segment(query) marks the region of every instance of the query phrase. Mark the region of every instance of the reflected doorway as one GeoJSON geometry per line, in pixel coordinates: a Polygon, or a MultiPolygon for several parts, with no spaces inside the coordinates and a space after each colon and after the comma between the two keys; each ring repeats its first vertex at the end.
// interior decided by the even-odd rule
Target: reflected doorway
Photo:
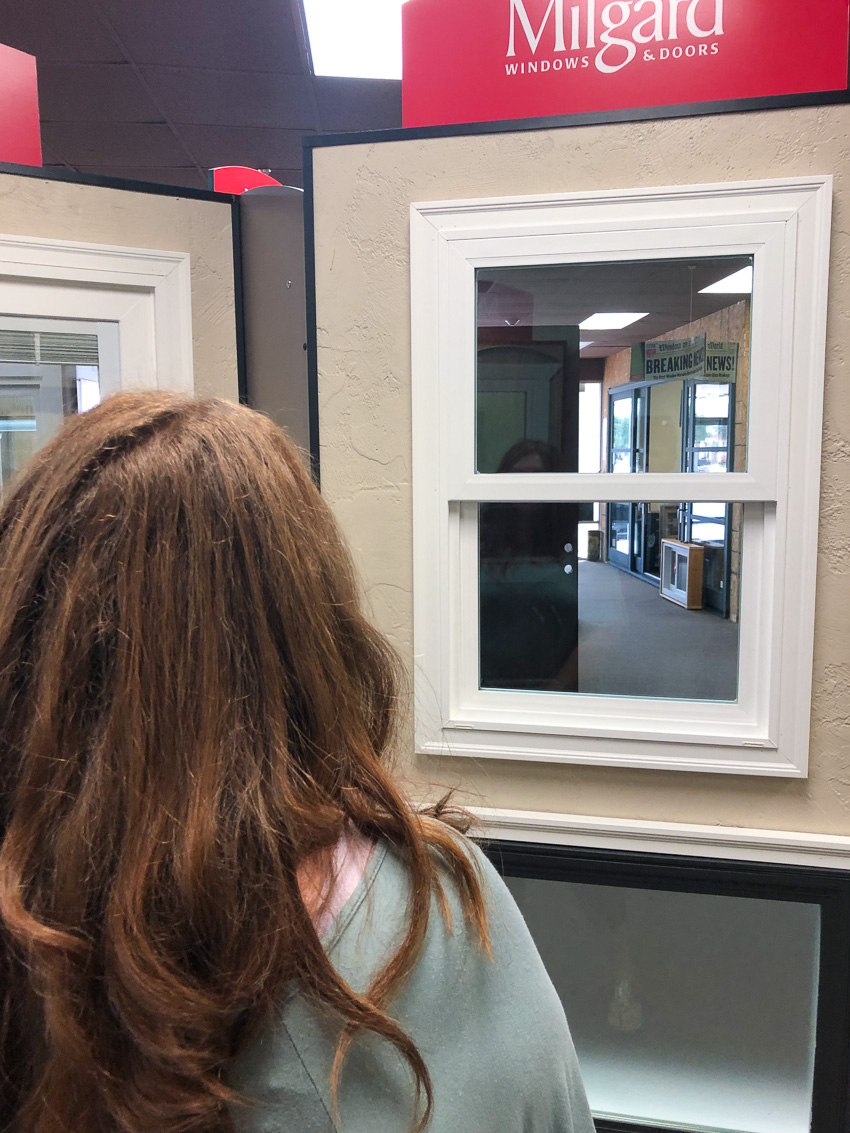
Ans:
{"type": "MultiPolygon", "coordinates": [[[[578,543],[579,505],[571,503],[493,503],[480,505],[480,687],[505,687],[567,691],[578,691],[578,543]]],[[[523,328],[480,326],[476,389],[476,465],[478,473],[550,473],[579,471],[579,335],[577,326],[523,328]]]]}
{"type": "MultiPolygon", "coordinates": [[[[654,382],[633,382],[609,391],[608,436],[608,470],[617,473],[678,471],[712,475],[731,470],[734,441],[735,383],[716,383],[694,380],[674,380],[654,382]]],[[[660,578],[662,541],[672,539],[704,546],[703,607],[728,618],[731,527],[731,506],[719,503],[622,502],[607,505],[606,540],[608,562],[657,586],[660,578]]]]}

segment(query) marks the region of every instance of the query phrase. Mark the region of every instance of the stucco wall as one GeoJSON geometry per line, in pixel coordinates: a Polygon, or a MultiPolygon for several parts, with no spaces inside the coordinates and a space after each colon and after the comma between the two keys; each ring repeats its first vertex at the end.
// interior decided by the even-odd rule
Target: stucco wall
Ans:
{"type": "Polygon", "coordinates": [[[238,398],[232,243],[230,208],[226,202],[195,200],[17,176],[13,174],[0,174],[0,233],[4,234],[190,253],[195,384],[197,395],[238,398]]]}
{"type": "Polygon", "coordinates": [[[844,371],[850,348],[850,107],[824,107],[558,130],[332,147],[315,150],[317,283],[322,487],[352,543],[373,615],[410,665],[412,661],[412,611],[409,257],[409,203],[416,201],[698,183],[827,173],[836,175],[825,404],[810,775],[803,781],[414,756],[409,730],[402,753],[414,791],[430,795],[437,784],[462,785],[468,802],[502,807],[776,829],[850,834],[850,590],[850,383],[844,371]]]}

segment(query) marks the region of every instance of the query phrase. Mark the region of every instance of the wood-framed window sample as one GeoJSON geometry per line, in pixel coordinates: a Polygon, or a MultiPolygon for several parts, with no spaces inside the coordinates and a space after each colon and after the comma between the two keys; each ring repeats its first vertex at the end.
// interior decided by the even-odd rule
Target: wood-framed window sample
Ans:
{"type": "Polygon", "coordinates": [[[850,1017],[847,957],[850,946],[850,875],[840,869],[642,853],[495,840],[485,847],[518,903],[566,1011],[598,1133],[694,1133],[710,1129],[749,1133],[834,1133],[847,1127],[850,1017]]]}
{"type": "Polygon", "coordinates": [[[430,754],[802,777],[807,772],[831,187],[829,176],[509,199],[436,202],[411,205],[411,254],[416,750],[430,754]],[[704,608],[681,610],[659,595],[660,548],[663,537],[704,547],[704,608]],[[607,387],[635,385],[621,420],[582,425],[579,393],[593,377],[607,387]],[[605,546],[599,563],[586,557],[588,527],[605,546]]]}

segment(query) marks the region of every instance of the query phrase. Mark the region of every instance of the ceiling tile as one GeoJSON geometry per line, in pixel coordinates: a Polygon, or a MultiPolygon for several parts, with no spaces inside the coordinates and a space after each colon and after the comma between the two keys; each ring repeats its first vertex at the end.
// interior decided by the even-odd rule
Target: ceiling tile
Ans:
{"type": "Polygon", "coordinates": [[[181,126],[180,133],[192,154],[202,166],[210,168],[223,165],[243,165],[253,168],[298,168],[301,163],[301,131],[209,126],[181,126]]]}
{"type": "Polygon", "coordinates": [[[130,169],[181,167],[189,162],[188,154],[165,125],[129,123],[58,123],[44,122],[42,128],[44,142],[75,167],[89,166],[122,167],[130,169]]]}
{"type": "Polygon", "coordinates": [[[401,81],[327,77],[316,77],[313,81],[323,132],[401,128],[402,122],[401,81]]]}
{"type": "Polygon", "coordinates": [[[42,121],[70,122],[77,121],[102,122],[162,122],[163,115],[149,95],[130,64],[94,64],[76,65],[65,63],[47,63],[39,66],[39,100],[42,121]]]}
{"type": "Polygon", "coordinates": [[[303,76],[266,72],[232,71],[162,67],[143,67],[143,73],[158,103],[171,121],[177,124],[202,124],[307,129],[316,129],[310,97],[309,79],[303,76]]]}
{"type": "Polygon", "coordinates": [[[284,185],[301,188],[303,184],[303,168],[299,166],[297,169],[287,169],[271,168],[270,175],[284,185]]]}
{"type": "Polygon", "coordinates": [[[135,62],[141,64],[304,73],[307,68],[296,37],[290,6],[287,0],[157,0],[98,0],[135,62]]]}
{"type": "Polygon", "coordinates": [[[35,55],[40,63],[51,61],[97,62],[121,62],[124,57],[113,37],[83,0],[0,0],[0,42],[35,55]]]}
{"type": "Polygon", "coordinates": [[[78,168],[80,173],[120,178],[199,189],[208,189],[206,178],[193,167],[157,168],[136,168],[123,171],[113,167],[87,166],[78,168]]]}

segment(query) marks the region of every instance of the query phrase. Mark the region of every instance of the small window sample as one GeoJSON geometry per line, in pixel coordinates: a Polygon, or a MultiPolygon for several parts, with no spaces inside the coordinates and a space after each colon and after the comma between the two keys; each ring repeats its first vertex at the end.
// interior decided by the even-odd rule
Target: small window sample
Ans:
{"type": "Polygon", "coordinates": [[[818,485],[831,197],[829,177],[801,180],[417,205],[411,209],[414,475],[414,598],[417,748],[422,753],[800,776],[807,768],[818,485]]]}
{"type": "Polygon", "coordinates": [[[33,454],[55,435],[67,415],[86,411],[99,403],[101,396],[101,371],[105,363],[108,368],[117,366],[117,328],[114,324],[7,317],[0,317],[0,492],[33,454]]]}

